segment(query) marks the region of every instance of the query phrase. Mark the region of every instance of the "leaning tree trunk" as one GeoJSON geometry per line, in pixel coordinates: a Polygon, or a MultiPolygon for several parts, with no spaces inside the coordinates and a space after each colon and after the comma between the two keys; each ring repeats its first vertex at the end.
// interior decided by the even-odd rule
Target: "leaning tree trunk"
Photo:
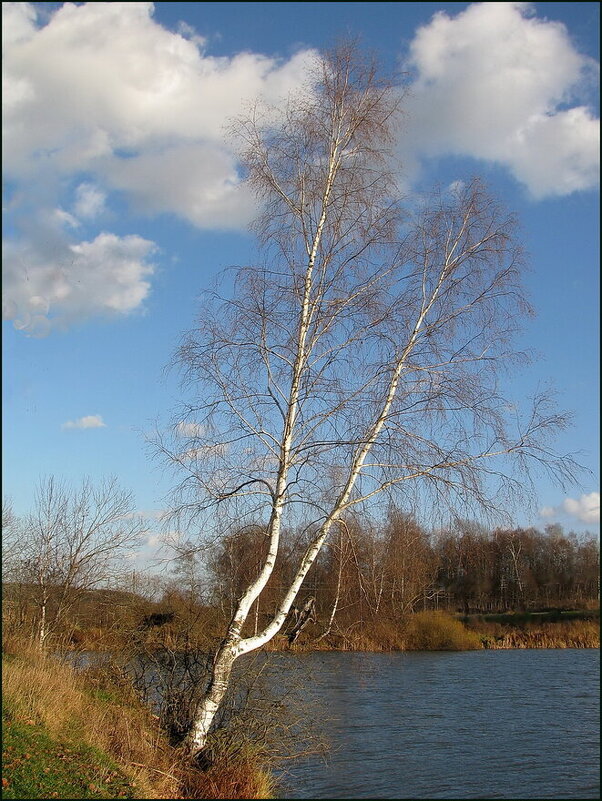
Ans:
{"type": "MultiPolygon", "coordinates": [[[[565,427],[562,414],[548,414],[538,397],[527,427],[515,439],[506,431],[495,381],[496,357],[489,349],[513,329],[515,308],[522,306],[517,279],[520,254],[511,237],[512,220],[502,218],[476,182],[412,220],[402,249],[397,239],[403,216],[393,201],[393,182],[387,167],[396,104],[391,91],[377,81],[372,67],[354,61],[352,51],[344,48],[325,60],[321,84],[298,115],[289,105],[279,127],[270,122],[265,130],[255,116],[240,124],[239,132],[247,152],[242,161],[267,209],[258,226],[271,258],[284,259],[282,268],[240,272],[242,295],[219,307],[226,313],[224,326],[215,317],[207,334],[184,345],[180,356],[192,385],[206,380],[210,395],[198,406],[211,418],[215,409],[225,408],[232,422],[217,442],[207,433],[211,454],[223,447],[224,454],[214,474],[191,469],[191,475],[207,493],[205,511],[237,498],[245,505],[249,495],[262,495],[270,547],[259,576],[240,597],[226,636],[216,654],[209,684],[198,704],[187,742],[192,755],[203,750],[216,714],[226,694],[234,662],[241,655],[262,647],[280,631],[303,582],[332,528],[347,510],[405,482],[427,482],[490,506],[485,491],[491,475],[498,476],[505,487],[515,487],[514,478],[478,465],[506,454],[542,459],[536,435],[565,427]],[[271,621],[259,634],[241,637],[250,611],[272,574],[278,553],[282,517],[289,506],[303,498],[301,486],[315,488],[315,470],[329,472],[332,458],[342,469],[330,507],[308,496],[307,508],[319,507],[319,529],[305,551],[296,574],[271,621]],[[416,412],[449,415],[449,428],[430,439],[406,428],[403,415],[416,412]],[[248,449],[249,465],[238,464],[247,450],[229,447],[252,436],[269,460],[258,465],[254,448],[248,449]],[[367,371],[331,387],[328,383],[365,357],[367,371]],[[364,398],[367,403],[362,431],[350,417],[364,398]],[[376,444],[383,446],[372,465],[365,461],[376,444]],[[224,491],[224,467],[235,477],[224,491]],[[407,393],[407,402],[395,407],[399,392],[407,393]],[[417,369],[438,380],[417,380],[417,369]],[[231,323],[240,324],[240,337],[233,338],[231,323]],[[272,303],[278,315],[272,332],[272,303]],[[467,426],[456,437],[458,420],[467,426]],[[345,457],[339,461],[338,448],[345,448],[345,457]]],[[[573,461],[551,456],[550,467],[560,478],[572,476],[573,461]]],[[[374,608],[359,572],[361,596],[374,608]]],[[[180,447],[173,459],[182,466],[180,447]]]]}
{"type": "Polygon", "coordinates": [[[298,619],[292,629],[287,635],[290,646],[295,642],[301,632],[308,622],[315,620],[315,599],[312,595],[306,602],[301,611],[298,619]]]}
{"type": "Polygon", "coordinates": [[[196,709],[191,728],[185,740],[185,745],[190,754],[195,757],[201,753],[205,747],[208,734],[216,714],[226,694],[233,665],[240,652],[237,641],[233,636],[225,639],[216,655],[213,666],[210,683],[204,695],[196,709]]]}
{"type": "Polygon", "coordinates": [[[318,642],[325,638],[330,634],[335,618],[340,600],[342,580],[343,560],[343,537],[341,532],[339,540],[339,562],[335,598],[331,610],[331,612],[328,624],[325,630],[315,641],[318,642]]]}

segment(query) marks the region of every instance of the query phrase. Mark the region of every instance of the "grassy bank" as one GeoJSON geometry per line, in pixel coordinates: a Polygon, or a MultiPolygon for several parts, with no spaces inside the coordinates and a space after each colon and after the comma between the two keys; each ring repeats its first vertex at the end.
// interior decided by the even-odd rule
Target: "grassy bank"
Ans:
{"type": "Polygon", "coordinates": [[[101,750],[60,737],[51,736],[44,725],[14,713],[3,701],[2,717],[3,733],[3,797],[12,799],[25,798],[135,798],[135,781],[101,750]]]}
{"type": "MultiPolygon", "coordinates": [[[[178,750],[170,745],[156,718],[122,677],[106,668],[80,672],[19,640],[4,642],[2,665],[3,691],[3,797],[16,799],[57,798],[122,798],[159,799],[163,798],[248,799],[275,797],[276,790],[265,766],[266,758],[249,743],[213,743],[215,759],[208,771],[193,769],[178,750]]],[[[395,650],[462,650],[518,648],[599,648],[599,615],[585,619],[572,615],[555,623],[535,615],[473,616],[463,619],[441,612],[421,612],[400,621],[377,620],[361,629],[336,630],[318,640],[317,626],[304,631],[292,650],[390,651],[395,650]]],[[[271,650],[289,650],[287,638],[279,636],[270,643],[271,650]]]]}
{"type": "Polygon", "coordinates": [[[143,706],[129,687],[107,673],[94,675],[77,673],[67,665],[42,655],[33,648],[12,643],[3,653],[3,796],[7,798],[135,798],[142,799],[217,798],[269,798],[274,793],[269,774],[261,768],[257,753],[249,749],[239,749],[236,754],[217,751],[214,765],[206,772],[191,768],[176,748],[171,747],[150,711],[143,706]]]}

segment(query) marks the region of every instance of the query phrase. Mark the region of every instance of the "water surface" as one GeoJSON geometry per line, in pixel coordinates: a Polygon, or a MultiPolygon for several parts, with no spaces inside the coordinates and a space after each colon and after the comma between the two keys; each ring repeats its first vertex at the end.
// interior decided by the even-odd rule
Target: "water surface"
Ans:
{"type": "Polygon", "coordinates": [[[306,670],[309,682],[303,691],[312,703],[313,727],[331,742],[331,751],[327,762],[315,755],[284,767],[281,780],[285,798],[342,799],[365,798],[402,799],[599,798],[599,650],[531,650],[373,654],[349,653],[279,654],[275,664],[278,677],[286,682],[288,676],[306,670]]]}

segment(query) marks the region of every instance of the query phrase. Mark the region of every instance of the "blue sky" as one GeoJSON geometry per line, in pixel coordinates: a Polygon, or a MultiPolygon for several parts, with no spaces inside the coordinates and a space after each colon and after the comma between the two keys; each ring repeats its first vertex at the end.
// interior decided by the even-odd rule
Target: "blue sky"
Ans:
{"type": "Polygon", "coordinates": [[[139,511],[162,510],[172,480],[149,456],[144,434],[165,423],[181,395],[175,375],[164,371],[180,337],[193,323],[198,295],[224,266],[251,262],[256,248],[245,227],[254,214],[253,202],[239,185],[236,161],[224,140],[223,126],[258,94],[273,101],[301,83],[311,49],[331,45],[338,35],[356,35],[411,87],[407,121],[397,145],[405,170],[401,178],[408,192],[480,174],[519,217],[531,268],[525,279],[537,317],[527,323],[518,345],[535,350],[533,366],[511,378],[512,393],[519,398],[547,385],[556,389],[560,405],[574,412],[574,424],[556,443],[558,450],[575,452],[592,474],[564,492],[543,478],[538,483],[538,512],[516,523],[540,525],[557,521],[574,530],[597,530],[599,522],[599,210],[598,3],[208,3],[3,3],[4,39],[3,491],[20,514],[29,509],[38,478],[53,473],[70,481],[112,474],[133,491],[139,511]]]}

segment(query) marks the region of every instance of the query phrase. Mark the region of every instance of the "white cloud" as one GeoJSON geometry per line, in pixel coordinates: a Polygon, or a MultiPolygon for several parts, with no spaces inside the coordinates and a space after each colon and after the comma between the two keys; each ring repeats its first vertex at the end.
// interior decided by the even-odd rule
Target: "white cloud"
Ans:
{"type": "Polygon", "coordinates": [[[539,513],[541,517],[545,519],[548,518],[552,518],[557,515],[557,511],[556,507],[549,506],[545,506],[541,508],[539,513]]]}
{"type": "Polygon", "coordinates": [[[567,515],[587,524],[595,524],[600,522],[600,496],[599,492],[592,492],[588,494],[583,494],[577,499],[566,497],[560,506],[545,506],[540,509],[540,516],[545,519],[556,518],[562,517],[567,515]]]}
{"type": "Polygon", "coordinates": [[[29,241],[10,242],[5,245],[3,271],[3,318],[13,320],[14,327],[34,336],[45,336],[52,328],[62,327],[74,321],[97,315],[127,314],[140,307],[150,290],[149,279],[155,269],[148,259],[154,250],[154,243],[134,235],[119,237],[110,233],[101,233],[93,240],[70,244],[50,225],[42,226],[29,241]]]}
{"type": "Polygon", "coordinates": [[[96,217],[103,212],[106,198],[106,194],[97,187],[89,183],[82,183],[77,188],[75,192],[75,197],[74,212],[79,217],[88,218],[92,218],[96,217]]]}
{"type": "Polygon", "coordinates": [[[582,494],[579,499],[566,498],[563,503],[564,510],[570,515],[585,523],[600,523],[600,496],[599,492],[592,492],[588,494],[582,494]]]}
{"type": "MultiPolygon", "coordinates": [[[[169,31],[152,20],[153,2],[110,3],[63,4],[46,24],[24,42],[15,41],[5,52],[5,73],[29,85],[32,92],[5,116],[6,160],[11,175],[31,175],[44,166],[59,172],[90,170],[100,173],[116,159],[127,166],[128,156],[162,157],[163,149],[202,143],[222,144],[225,122],[241,111],[242,104],[260,95],[272,100],[300,84],[310,54],[299,54],[283,64],[259,54],[242,53],[229,58],[215,58],[203,54],[197,38],[169,31]]],[[[204,157],[211,161],[213,153],[208,150],[204,157]]]]}
{"type": "Polygon", "coordinates": [[[149,533],[146,543],[150,549],[154,549],[163,545],[163,539],[161,533],[149,533]]]}
{"type": "Polygon", "coordinates": [[[154,4],[149,2],[63,4],[42,23],[31,3],[3,3],[5,33],[3,118],[5,175],[15,188],[7,204],[15,225],[26,229],[20,245],[9,245],[7,312],[27,333],[41,335],[49,330],[48,317],[39,314],[34,320],[28,305],[31,293],[46,299],[63,324],[110,308],[124,313],[139,307],[148,292],[151,270],[143,259],[152,246],[140,239],[94,232],[89,242],[70,242],[64,227],[90,226],[110,206],[115,190],[141,214],[173,213],[202,228],[244,228],[254,213],[254,199],[241,187],[236,159],[224,143],[224,125],[257,96],[273,102],[301,84],[313,54],[308,50],[283,61],[248,52],[218,59],[204,53],[205,41],[186,23],[174,33],[153,20],[154,4]],[[60,237],[54,232],[48,249],[49,216],[54,213],[63,227],[60,237]],[[113,265],[98,257],[101,249],[112,251],[113,265]]]}
{"type": "Polygon", "coordinates": [[[80,224],[79,220],[74,216],[68,212],[60,208],[54,209],[53,215],[55,219],[58,226],[67,226],[71,228],[78,228],[80,224]]]}
{"type": "Polygon", "coordinates": [[[576,97],[598,71],[598,65],[575,49],[563,24],[535,18],[530,3],[516,2],[473,3],[453,18],[443,11],[436,13],[430,23],[420,28],[411,43],[407,66],[416,73],[408,105],[407,129],[401,141],[402,153],[410,169],[416,167],[422,156],[464,155],[504,165],[538,198],[566,194],[596,186],[598,182],[599,156],[599,121],[587,106],[574,104],[576,97]]]}
{"type": "MultiPolygon", "coordinates": [[[[154,3],[147,2],[67,3],[42,16],[30,3],[4,3],[3,108],[4,160],[9,228],[21,230],[20,239],[7,245],[5,312],[25,333],[40,336],[59,325],[108,311],[127,313],[140,308],[149,291],[153,269],[147,259],[153,244],[136,236],[119,236],[92,228],[100,219],[109,220],[115,192],[139,214],[174,214],[201,228],[242,228],[252,219],[256,202],[242,185],[235,155],[224,136],[224,126],[258,96],[273,103],[303,86],[316,52],[306,49],[286,60],[248,52],[218,58],[207,54],[207,42],[185,23],[172,32],[153,20],[154,3]],[[85,229],[85,241],[73,241],[74,233],[85,229]]],[[[578,95],[597,65],[576,50],[562,24],[536,18],[526,2],[473,3],[453,18],[442,11],[418,31],[410,45],[408,67],[415,75],[399,146],[410,178],[422,159],[451,154],[464,155],[505,165],[536,197],[564,194],[594,186],[597,182],[599,121],[578,95]]]]}
{"type": "Polygon", "coordinates": [[[35,22],[38,14],[32,4],[25,2],[4,2],[2,6],[2,42],[3,48],[20,41],[28,40],[35,33],[36,29],[35,22]]]}
{"type": "Polygon", "coordinates": [[[221,458],[228,452],[228,445],[224,443],[215,443],[217,444],[203,446],[189,449],[179,454],[179,459],[187,461],[193,461],[207,459],[211,457],[221,458]]]}
{"type": "Polygon", "coordinates": [[[61,428],[66,429],[84,429],[106,427],[101,415],[87,415],[89,416],[84,416],[74,421],[68,421],[62,424],[61,428]]]}
{"type": "Polygon", "coordinates": [[[105,178],[112,188],[126,192],[133,205],[140,213],[155,214],[163,212],[174,213],[201,228],[222,229],[240,229],[250,222],[255,212],[255,200],[245,185],[241,188],[235,157],[222,146],[204,143],[200,144],[180,144],[157,151],[148,151],[127,159],[113,158],[105,164],[105,178]]]}

